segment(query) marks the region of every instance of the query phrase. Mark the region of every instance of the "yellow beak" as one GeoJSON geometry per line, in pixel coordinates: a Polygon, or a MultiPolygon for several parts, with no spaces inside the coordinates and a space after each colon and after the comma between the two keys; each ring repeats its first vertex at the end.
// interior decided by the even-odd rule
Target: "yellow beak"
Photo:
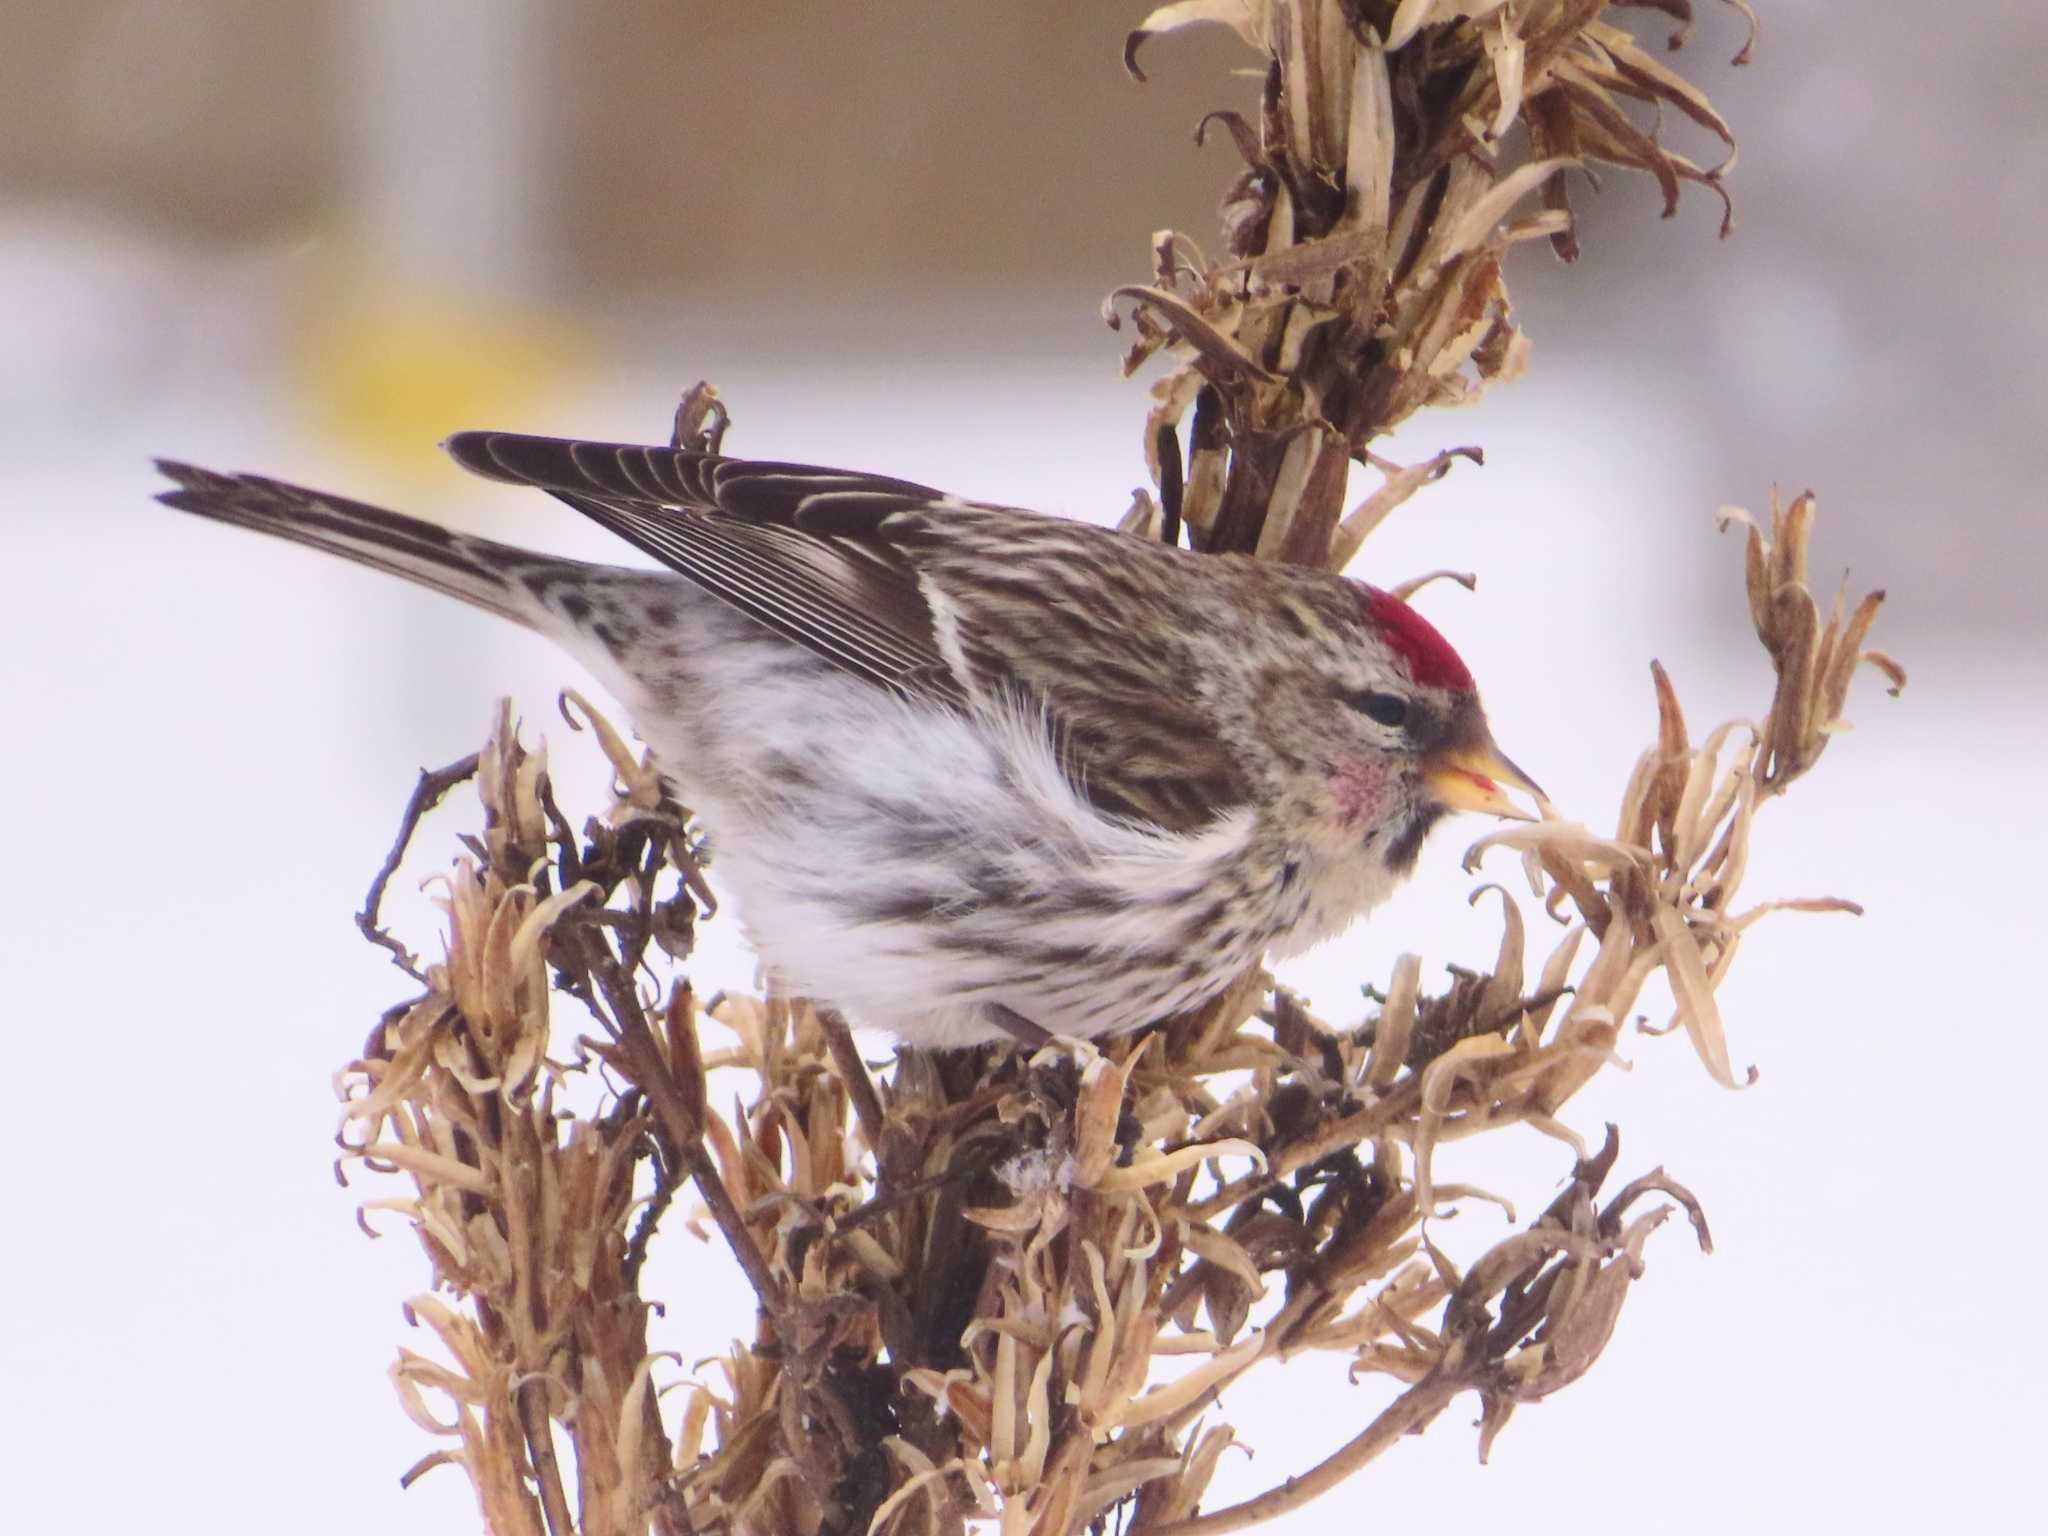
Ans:
{"type": "Polygon", "coordinates": [[[1543,791],[1496,747],[1482,729],[1476,742],[1442,746],[1425,760],[1425,782],[1435,799],[1450,810],[1483,812],[1510,819],[1535,820],[1540,818],[1511,801],[1502,791],[1502,782],[1534,796],[1539,804],[1548,800],[1543,791]]]}

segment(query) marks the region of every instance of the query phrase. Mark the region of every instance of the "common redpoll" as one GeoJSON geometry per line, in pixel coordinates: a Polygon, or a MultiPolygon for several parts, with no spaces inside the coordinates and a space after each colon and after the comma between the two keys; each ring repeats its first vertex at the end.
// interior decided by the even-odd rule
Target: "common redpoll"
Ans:
{"type": "Polygon", "coordinates": [[[1105,529],[951,496],[898,479],[667,449],[466,432],[446,444],[459,463],[485,477],[543,488],[667,566],[655,573],[549,557],[279,481],[164,462],[166,505],[313,546],[469,601],[554,639],[621,700],[684,804],[703,817],[715,864],[762,959],[785,988],[917,1045],[947,1047],[1039,1031],[1093,1037],[1144,1025],[1206,1000],[1269,950],[1288,954],[1342,930],[1411,873],[1428,830],[1451,809],[1522,815],[1495,781],[1540,793],[1493,745],[1469,671],[1436,629],[1394,595],[1330,574],[1236,557],[1199,555],[1105,529]]]}

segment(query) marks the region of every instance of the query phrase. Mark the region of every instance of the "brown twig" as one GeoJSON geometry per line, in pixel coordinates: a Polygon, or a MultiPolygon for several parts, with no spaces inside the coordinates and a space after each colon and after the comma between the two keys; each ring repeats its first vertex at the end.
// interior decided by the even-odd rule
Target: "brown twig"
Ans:
{"type": "Polygon", "coordinates": [[[381,903],[389,881],[398,869],[422,818],[435,807],[450,789],[476,775],[480,755],[473,753],[439,770],[422,770],[403,814],[399,830],[367,893],[363,908],[354,916],[358,929],[366,939],[391,953],[397,966],[415,980],[424,983],[426,979],[409,952],[380,926],[381,903]]]}
{"type": "Polygon", "coordinates": [[[569,1507],[558,1461],[554,1450],[552,1425],[546,1404],[547,1383],[541,1378],[531,1378],[518,1387],[518,1401],[527,1452],[538,1487],[541,1505],[550,1536],[576,1536],[577,1526],[569,1507]]]}
{"type": "Polygon", "coordinates": [[[1249,1500],[1207,1514],[1162,1525],[1135,1527],[1131,1536],[1222,1536],[1288,1514],[1335,1488],[1401,1439],[1426,1427],[1456,1395],[1474,1386],[1454,1371],[1439,1370],[1402,1393],[1358,1435],[1310,1469],[1249,1500]]]}
{"type": "Polygon", "coordinates": [[[619,1067],[646,1096],[666,1140],[666,1153],[690,1176],[766,1312],[773,1316],[782,1310],[781,1289],[704,1146],[701,1111],[686,1098],[646,1022],[645,1012],[604,940],[593,932],[584,945],[585,968],[608,1005],[619,1067]]]}
{"type": "Polygon", "coordinates": [[[814,1004],[838,1075],[848,1094],[865,1142],[876,1160],[884,1187],[894,1182],[887,1165],[889,1156],[885,1116],[882,1103],[848,1025],[836,1011],[814,1004]]]}

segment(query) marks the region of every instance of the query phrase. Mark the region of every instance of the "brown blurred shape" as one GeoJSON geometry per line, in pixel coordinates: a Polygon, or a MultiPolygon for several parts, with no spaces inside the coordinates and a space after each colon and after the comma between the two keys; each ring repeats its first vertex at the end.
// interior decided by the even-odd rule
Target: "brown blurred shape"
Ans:
{"type": "MultiPolygon", "coordinates": [[[[481,7],[504,24],[539,27],[534,102],[549,163],[535,166],[550,282],[568,297],[658,287],[671,295],[696,285],[877,287],[1072,274],[1086,293],[1127,273],[1161,220],[1206,228],[1228,151],[1193,146],[1194,122],[1215,101],[1218,72],[1253,60],[1222,30],[1170,44],[1175,57],[1143,87],[1124,76],[1116,50],[1125,19],[1109,6],[1085,26],[1063,5],[965,6],[934,0],[867,6],[717,5],[666,0],[610,0],[606,4],[481,7]]],[[[323,0],[282,7],[259,0],[82,0],[13,18],[0,69],[0,196],[12,200],[85,199],[163,234],[235,245],[329,225],[350,199],[350,115],[364,94],[357,37],[376,7],[323,0]]],[[[463,155],[469,146],[437,125],[418,140],[421,156],[463,155]]]]}

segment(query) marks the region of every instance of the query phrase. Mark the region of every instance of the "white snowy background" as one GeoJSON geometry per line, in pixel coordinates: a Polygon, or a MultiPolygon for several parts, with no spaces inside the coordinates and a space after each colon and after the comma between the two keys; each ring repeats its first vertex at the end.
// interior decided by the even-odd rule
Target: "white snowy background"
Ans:
{"type": "MultiPolygon", "coordinates": [[[[1736,1062],[1762,1071],[1746,1094],[1714,1088],[1681,1039],[1624,1041],[1633,1072],[1606,1075],[1568,1110],[1588,1138],[1620,1121],[1625,1176],[1661,1163],[1705,1201],[1718,1249],[1702,1258],[1680,1227],[1659,1234],[1611,1350],[1585,1382],[1520,1414],[1480,1469],[1465,1405],[1282,1529],[1307,1533],[1418,1521],[1530,1531],[2002,1525],[2038,1501],[2032,1458],[2048,1408],[2035,1282],[2040,1271],[2042,762],[2048,669],[2040,492],[2048,308],[2037,274],[2048,120],[2014,73],[2045,31],[2011,6],[1969,5],[1939,48],[1902,26],[1843,33],[1818,4],[1778,4],[1760,61],[1729,89],[1719,50],[1693,60],[1744,135],[1740,235],[1717,247],[1706,207],[1659,227],[1640,193],[1610,193],[1575,271],[1528,251],[1511,274],[1537,347],[1532,375],[1468,413],[1413,423],[1394,454],[1482,442],[1488,461],[1421,495],[1370,543],[1358,570],[1383,581],[1446,565],[1480,572],[1476,595],[1440,585],[1421,600],[1481,678],[1499,739],[1571,811],[1603,824],[1654,722],[1646,660],[1669,667],[1696,728],[1764,708],[1770,676],[1742,611],[1740,542],[1714,532],[1714,508],[1812,484],[1822,494],[1815,576],[1893,592],[1878,637],[1913,673],[1898,701],[1869,673],[1850,698],[1856,730],[1759,823],[1749,894],[1853,896],[1866,917],[1779,916],[1754,933],[1721,996],[1736,1062]]],[[[150,454],[275,473],[578,554],[605,548],[565,509],[389,453],[309,378],[297,336],[325,236],[243,252],[180,242],[110,203],[0,185],[0,575],[0,805],[7,1106],[0,1116],[0,1444],[10,1528],[453,1532],[475,1522],[464,1480],[444,1469],[401,1494],[396,1474],[431,1447],[401,1415],[384,1376],[425,1267],[403,1232],[367,1242],[332,1172],[333,1074],[405,985],[350,924],[418,769],[471,751],[506,693],[589,804],[593,754],[553,713],[561,685],[590,686],[541,642],[428,593],[154,506],[150,454]]],[[[826,257],[807,292],[695,297],[649,313],[553,294],[545,376],[451,386],[501,416],[425,423],[659,439],[680,386],[709,376],[735,408],[734,451],[871,468],[1077,517],[1113,518],[1140,482],[1141,387],[1121,380],[1090,289],[978,287],[939,298],[835,293],[826,257]]],[[[499,47],[457,111],[419,77],[406,129],[423,186],[386,210],[393,240],[459,282],[485,223],[506,306],[527,302],[517,165],[460,165],[509,189],[448,219],[427,152],[520,120],[519,50],[499,47]]],[[[1287,971],[1328,1018],[1349,1024],[1403,947],[1441,963],[1490,958],[1498,918],[1457,865],[1471,822],[1439,832],[1413,885],[1376,919],[1287,971]]],[[[1328,1361],[1269,1371],[1224,1404],[1257,1460],[1228,1459],[1212,1504],[1301,1470],[1353,1434],[1389,1393],[1328,1361]]],[[[669,1223],[649,1283],[674,1305],[655,1342],[697,1360],[750,1327],[726,1263],[669,1223]]],[[[1533,1132],[1445,1153],[1445,1168],[1540,1206],[1569,1159],[1533,1132]]],[[[358,19],[370,54],[448,60],[402,9],[367,5],[358,19]]],[[[746,984],[751,968],[725,916],[706,925],[698,985],[746,984]]],[[[1505,1228],[1475,1206],[1446,1234],[1469,1251],[1505,1228]]],[[[406,154],[363,150],[366,186],[397,186],[406,154]]],[[[423,899],[402,893],[395,909],[422,942],[434,931],[423,899]]]]}

